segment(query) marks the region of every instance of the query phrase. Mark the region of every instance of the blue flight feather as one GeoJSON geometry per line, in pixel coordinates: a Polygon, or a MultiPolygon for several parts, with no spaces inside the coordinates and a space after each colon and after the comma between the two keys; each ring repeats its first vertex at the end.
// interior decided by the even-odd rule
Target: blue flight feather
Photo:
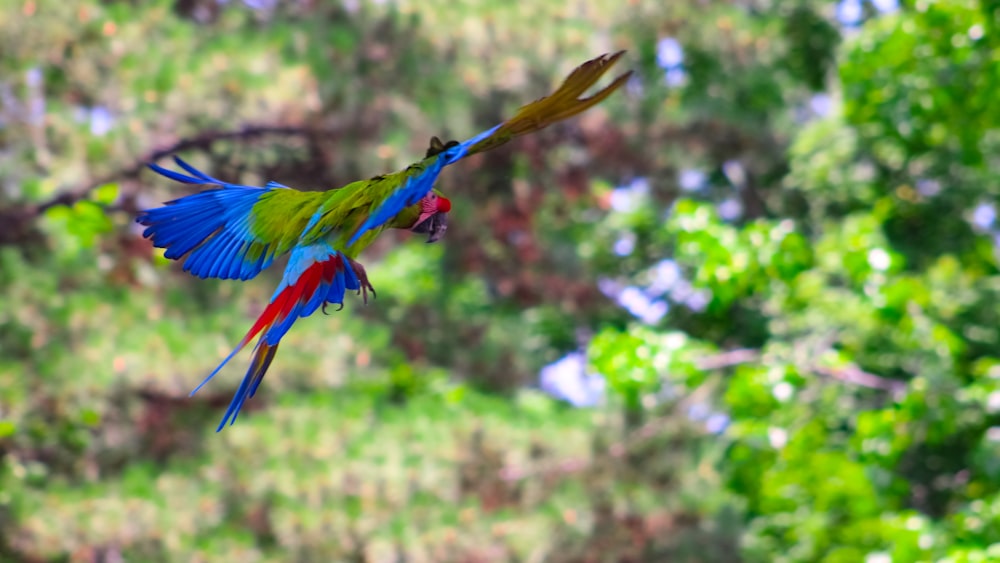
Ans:
{"type": "Polygon", "coordinates": [[[248,398],[252,397],[256,391],[275,355],[278,347],[277,345],[269,346],[260,341],[254,351],[254,357],[246,374],[229,405],[216,431],[221,431],[227,424],[231,425],[235,423],[239,413],[248,398]]]}
{"type": "Polygon", "coordinates": [[[187,184],[216,186],[220,188],[189,195],[169,202],[162,207],[146,210],[139,214],[137,222],[146,226],[142,236],[152,239],[154,246],[166,249],[164,256],[169,259],[179,259],[187,255],[182,268],[200,278],[251,279],[270,266],[275,257],[276,244],[267,244],[255,237],[250,231],[251,211],[262,196],[274,189],[288,189],[273,182],[265,188],[227,183],[212,177],[175,156],[176,162],[188,175],[149,164],[150,169],[172,180],[187,184]],[[248,261],[247,254],[256,245],[261,255],[255,259],[248,261]]]}
{"type": "MultiPolygon", "coordinates": [[[[269,306],[255,325],[255,329],[266,314],[271,314],[270,320],[259,328],[262,332],[254,349],[254,357],[229,406],[217,430],[233,423],[247,400],[254,395],[275,354],[280,341],[297,319],[311,315],[325,303],[342,304],[346,288],[360,289],[360,282],[349,261],[325,241],[294,249],[286,266],[283,278],[270,301],[269,306]],[[320,282],[312,294],[302,294],[294,301],[283,301],[277,310],[271,307],[279,299],[289,299],[282,293],[294,288],[298,283],[308,283],[301,277],[318,264],[324,264],[323,268],[335,267],[332,278],[327,281],[322,272],[313,271],[310,275],[320,274],[320,282]]],[[[258,333],[252,328],[238,346],[191,392],[192,396],[210,380],[258,333]]]]}
{"type": "Polygon", "coordinates": [[[420,174],[411,177],[376,208],[350,239],[347,246],[351,246],[367,231],[382,225],[397,215],[405,208],[418,202],[431,191],[438,176],[443,168],[464,158],[471,147],[482,140],[492,135],[501,125],[498,125],[436,155],[433,160],[420,174]]]}

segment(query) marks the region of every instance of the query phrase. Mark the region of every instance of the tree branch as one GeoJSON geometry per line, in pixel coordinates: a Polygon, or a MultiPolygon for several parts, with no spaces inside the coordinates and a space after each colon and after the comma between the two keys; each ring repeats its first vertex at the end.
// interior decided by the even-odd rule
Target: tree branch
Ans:
{"type": "Polygon", "coordinates": [[[895,395],[904,392],[908,384],[904,381],[891,379],[866,372],[854,365],[849,365],[835,368],[826,366],[812,365],[809,371],[849,383],[865,387],[883,390],[891,392],[895,395]]]}
{"type": "MultiPolygon", "coordinates": [[[[907,389],[907,382],[887,378],[866,372],[851,364],[841,367],[831,367],[812,364],[799,368],[804,372],[810,372],[860,386],[888,391],[896,397],[907,389]]],[[[499,478],[506,482],[513,482],[540,475],[551,476],[572,474],[587,470],[592,467],[597,458],[592,457],[577,457],[550,462],[536,467],[518,466],[506,466],[499,471],[499,478]]],[[[624,440],[610,445],[602,454],[612,458],[621,458],[640,441],[650,439],[672,423],[669,418],[657,418],[632,431],[624,440]]],[[[704,370],[720,369],[758,361],[764,356],[760,350],[752,349],[734,349],[702,358],[695,362],[698,368],[704,370]]],[[[683,413],[682,404],[693,402],[693,399],[701,388],[681,400],[677,409],[683,413]]]]}
{"type": "Polygon", "coordinates": [[[736,349],[709,356],[700,359],[695,362],[696,367],[701,370],[706,371],[724,368],[742,364],[756,362],[761,358],[761,351],[753,349],[736,349]]]}
{"type": "MultiPolygon", "coordinates": [[[[801,371],[809,372],[828,377],[859,386],[888,391],[895,395],[904,392],[907,386],[905,381],[887,378],[867,372],[852,363],[841,367],[833,367],[820,365],[814,362],[810,362],[800,366],[801,371]]],[[[695,362],[697,368],[706,371],[759,361],[763,355],[760,350],[748,349],[736,349],[705,357],[695,362]]]]}
{"type": "Polygon", "coordinates": [[[26,214],[33,218],[53,207],[61,205],[70,205],[86,197],[90,192],[103,185],[124,177],[136,177],[146,165],[163,157],[188,149],[207,149],[217,142],[228,140],[247,140],[269,136],[311,137],[330,134],[330,131],[318,129],[303,125],[248,125],[236,130],[228,131],[207,131],[192,137],[183,138],[167,146],[151,150],[135,161],[103,177],[91,181],[78,187],[61,192],[48,200],[26,208],[26,214]]]}

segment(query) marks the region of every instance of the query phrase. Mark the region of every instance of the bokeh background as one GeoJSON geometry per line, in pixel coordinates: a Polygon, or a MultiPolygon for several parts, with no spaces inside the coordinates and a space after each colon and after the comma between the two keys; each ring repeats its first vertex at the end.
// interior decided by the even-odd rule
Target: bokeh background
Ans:
{"type": "Polygon", "coordinates": [[[554,561],[971,562],[1000,560],[1000,283],[997,206],[1000,189],[1000,1],[746,0],[597,0],[585,2],[231,0],[111,1],[0,0],[0,561],[554,561]],[[271,179],[304,189],[326,189],[407,165],[422,156],[430,136],[465,139],[552,89],[573,66],[600,53],[628,49],[618,71],[637,71],[628,87],[585,115],[449,168],[438,185],[455,203],[447,237],[435,246],[404,234],[386,234],[364,257],[379,297],[366,307],[353,298],[340,313],[303,320],[291,331],[263,387],[235,427],[212,432],[246,365],[245,354],[193,399],[186,394],[229,351],[266,304],[281,268],[246,283],[193,279],[141,238],[133,213],[189,191],[142,168],[175,153],[223,179],[258,185],[271,179]]]}

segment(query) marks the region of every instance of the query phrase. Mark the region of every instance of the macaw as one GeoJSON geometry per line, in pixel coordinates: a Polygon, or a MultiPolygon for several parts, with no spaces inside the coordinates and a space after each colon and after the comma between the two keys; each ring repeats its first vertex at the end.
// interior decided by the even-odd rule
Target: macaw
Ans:
{"type": "Polygon", "coordinates": [[[191,392],[192,396],[211,380],[241,349],[258,336],[251,363],[216,431],[234,423],[245,402],[254,395],[275,356],[281,340],[295,321],[331,304],[342,306],[346,290],[357,291],[367,305],[368,292],[376,293],[357,257],[385,228],[398,228],[428,235],[427,243],[439,240],[446,230],[451,202],[432,186],[443,168],[471,155],[498,147],[516,137],[530,133],[580,113],[605,99],[629,79],[630,70],[590,97],[580,98],[625,52],[596,57],[573,70],[555,92],[520,108],[511,118],[463,142],[442,142],[434,136],[424,159],[400,171],[350,183],[342,188],[321,192],[302,192],[271,181],[264,188],[233,184],[211,177],[175,156],[176,164],[187,174],[148,164],[153,171],[178,182],[214,188],[167,202],[164,206],[141,211],[136,221],[146,227],[143,234],[170,259],[184,259],[183,269],[198,277],[249,280],[271,265],[275,258],[290,253],[281,282],[263,312],[233,351],[191,392]]]}

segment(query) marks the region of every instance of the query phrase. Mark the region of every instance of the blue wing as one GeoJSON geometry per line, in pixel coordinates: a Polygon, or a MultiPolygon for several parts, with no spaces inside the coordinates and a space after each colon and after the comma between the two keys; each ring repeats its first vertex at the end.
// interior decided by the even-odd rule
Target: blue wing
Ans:
{"type": "Polygon", "coordinates": [[[550,125],[578,114],[599,103],[625,84],[631,75],[631,70],[616,78],[611,84],[589,97],[579,98],[582,94],[600,79],[603,74],[623,56],[624,50],[613,54],[605,54],[590,60],[575,68],[553,93],[521,107],[513,117],[494,127],[425,160],[425,168],[419,173],[409,178],[374,211],[351,238],[347,245],[352,245],[363,233],[382,225],[408,206],[416,203],[429,192],[443,167],[458,161],[470,154],[486,151],[499,146],[518,136],[537,131],[550,125]]]}
{"type": "Polygon", "coordinates": [[[444,167],[460,160],[466,156],[470,147],[492,135],[501,126],[498,125],[425,160],[426,164],[424,168],[420,173],[410,177],[371,213],[364,223],[357,230],[349,241],[348,246],[352,245],[367,231],[381,226],[397,215],[405,208],[418,202],[431,191],[441,171],[444,167]]]}
{"type": "Polygon", "coordinates": [[[281,240],[262,240],[250,232],[251,211],[264,195],[274,190],[288,188],[276,183],[270,183],[265,187],[246,186],[227,183],[212,177],[198,170],[178,157],[173,157],[177,164],[190,175],[166,169],[154,164],[148,164],[150,169],[172,180],[182,183],[217,187],[171,201],[162,207],[141,211],[136,221],[147,227],[142,235],[152,240],[154,246],[166,249],[164,256],[169,259],[179,259],[187,255],[183,269],[201,278],[239,279],[246,280],[254,277],[274,261],[281,240]]]}

